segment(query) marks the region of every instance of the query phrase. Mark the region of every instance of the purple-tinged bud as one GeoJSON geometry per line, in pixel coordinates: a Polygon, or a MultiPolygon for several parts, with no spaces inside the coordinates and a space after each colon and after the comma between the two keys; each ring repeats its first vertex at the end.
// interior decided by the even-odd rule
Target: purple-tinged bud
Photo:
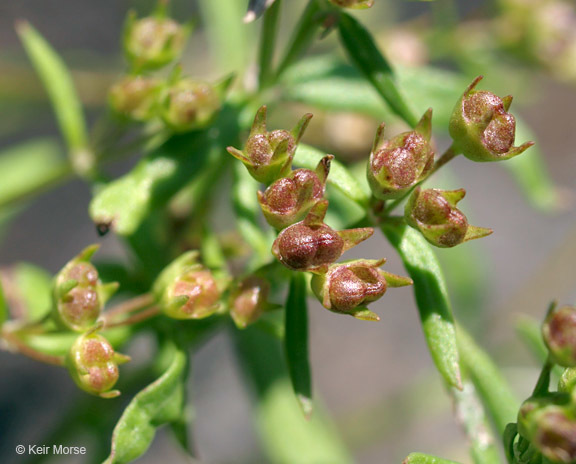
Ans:
{"type": "Polygon", "coordinates": [[[324,270],[338,259],[347,250],[370,237],[373,233],[373,228],[350,229],[341,231],[337,231],[323,223],[329,201],[321,200],[314,205],[304,220],[297,223],[283,230],[274,241],[272,252],[277,259],[289,269],[303,271],[319,271],[324,270]]]}
{"type": "Polygon", "coordinates": [[[354,9],[364,9],[371,8],[374,4],[374,0],[328,0],[333,4],[340,7],[354,9]]]}
{"type": "Polygon", "coordinates": [[[130,12],[125,23],[123,37],[123,45],[125,54],[133,69],[137,72],[160,69],[181,56],[187,39],[192,29],[191,23],[181,25],[167,16],[166,2],[160,2],[153,16],[137,19],[135,12],[130,12]]]}
{"type": "Polygon", "coordinates": [[[507,112],[512,102],[512,96],[501,98],[488,91],[477,91],[473,89],[483,77],[479,75],[465,91],[463,95],[457,103],[452,114],[449,127],[449,131],[454,143],[455,150],[473,161],[482,162],[506,160],[523,153],[527,149],[535,142],[527,142],[518,147],[514,147],[516,124],[514,116],[507,112]]]}
{"type": "Polygon", "coordinates": [[[277,229],[281,230],[303,219],[315,203],[321,200],[324,195],[326,179],[329,172],[332,155],[328,155],[320,161],[315,171],[307,169],[298,169],[292,172],[288,176],[278,180],[268,187],[264,193],[258,192],[258,199],[267,222],[277,229]]]}
{"type": "Polygon", "coordinates": [[[432,110],[429,108],[413,131],[401,133],[389,140],[384,140],[384,123],[381,124],[377,131],[367,168],[367,177],[374,196],[381,200],[393,199],[401,197],[415,185],[426,178],[434,163],[434,152],[430,143],[432,110]]]}
{"type": "Polygon", "coordinates": [[[296,126],[291,132],[284,130],[267,131],[266,120],[266,106],[261,106],[256,115],[245,148],[241,151],[233,147],[228,147],[228,152],[244,164],[253,178],[258,181],[268,185],[277,180],[286,176],[290,173],[292,162],[296,148],[312,116],[311,114],[304,115],[296,126]]]}
{"type": "Polygon", "coordinates": [[[213,274],[198,263],[198,252],[192,251],[183,254],[164,269],[154,284],[153,292],[164,314],[175,319],[200,319],[208,317],[220,309],[219,301],[221,294],[221,289],[213,274]]]}
{"type": "Polygon", "coordinates": [[[66,264],[64,268],[56,275],[53,288],[54,304],[54,315],[58,323],[69,329],[81,332],[91,329],[95,324],[105,303],[119,287],[117,283],[102,284],[96,269],[90,262],[90,258],[98,250],[98,245],[93,245],[88,247],[66,264]]]}
{"type": "Polygon", "coordinates": [[[378,268],[387,260],[364,260],[366,259],[331,265],[325,273],[316,274],[312,277],[311,286],[313,291],[325,308],[337,313],[348,314],[362,320],[378,321],[379,317],[364,306],[375,301],[384,295],[388,287],[398,287],[413,284],[411,279],[398,276],[384,271],[378,268]]]}
{"type": "Polygon", "coordinates": [[[542,335],[551,357],[554,362],[564,367],[576,367],[576,308],[571,306],[563,306],[557,309],[555,305],[552,305],[542,327],[542,335]]]}
{"type": "Polygon", "coordinates": [[[268,305],[268,296],[270,288],[269,283],[261,277],[251,276],[237,283],[230,292],[230,314],[235,323],[238,328],[243,329],[249,325],[257,321],[268,305]]]}
{"type": "Polygon", "coordinates": [[[91,331],[78,337],[71,347],[67,361],[68,370],[76,383],[83,391],[105,398],[112,398],[121,394],[118,390],[112,390],[118,379],[119,375],[118,365],[131,360],[128,356],[116,353],[106,338],[91,331]]]}
{"type": "Polygon", "coordinates": [[[110,89],[109,96],[109,102],[111,107],[119,116],[136,121],[146,121],[152,119],[158,115],[158,102],[161,84],[158,80],[151,78],[140,76],[127,76],[117,83],[110,89]]]}
{"type": "Polygon", "coordinates": [[[484,237],[492,233],[491,229],[483,228],[469,225],[467,218],[455,205],[465,196],[465,189],[450,191],[435,189],[428,189],[422,190],[418,187],[414,190],[405,207],[405,219],[410,226],[420,231],[428,242],[438,247],[446,248],[455,246],[467,241],[484,237]]]}

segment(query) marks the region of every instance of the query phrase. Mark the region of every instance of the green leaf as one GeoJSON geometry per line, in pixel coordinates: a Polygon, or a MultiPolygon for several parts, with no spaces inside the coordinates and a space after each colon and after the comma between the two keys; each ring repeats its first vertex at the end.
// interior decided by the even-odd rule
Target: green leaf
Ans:
{"type": "Polygon", "coordinates": [[[75,90],[71,76],[63,61],[57,53],[43,37],[29,23],[23,22],[18,24],[17,29],[26,51],[34,67],[47,91],[56,115],[60,129],[68,147],[73,165],[79,173],[86,173],[92,169],[94,161],[88,147],[86,124],[84,118],[80,101],[75,90]]]}
{"type": "Polygon", "coordinates": [[[268,86],[272,77],[272,68],[274,61],[276,40],[282,0],[277,0],[265,10],[260,41],[259,60],[259,82],[260,88],[264,88],[268,86]]]}
{"type": "Polygon", "coordinates": [[[0,329],[4,323],[8,320],[9,316],[7,304],[4,295],[4,294],[2,282],[0,279],[0,329]]]}
{"type": "MultiPolygon", "coordinates": [[[[370,196],[368,191],[363,188],[363,187],[347,169],[343,164],[334,159],[331,163],[330,173],[327,180],[328,184],[341,191],[347,197],[363,207],[368,205],[370,196]]],[[[294,164],[304,168],[314,170],[321,159],[327,155],[316,148],[303,144],[299,144],[294,159],[294,164]]]]}
{"type": "Polygon", "coordinates": [[[354,461],[345,448],[334,427],[321,408],[316,407],[313,416],[307,421],[296,404],[292,387],[286,371],[284,359],[280,344],[276,338],[250,326],[247,330],[234,330],[237,351],[244,367],[242,371],[255,388],[257,394],[256,413],[257,426],[268,458],[266,462],[277,464],[296,463],[301,464],[310,463],[350,464],[354,461]]]}
{"type": "Polygon", "coordinates": [[[520,404],[497,367],[487,354],[477,345],[464,328],[458,326],[458,344],[462,362],[476,388],[484,406],[489,413],[499,435],[503,434],[507,424],[515,421],[520,404]]]}
{"type": "Polygon", "coordinates": [[[52,187],[62,181],[72,173],[68,163],[61,155],[61,150],[57,143],[50,139],[36,139],[9,148],[0,153],[0,208],[18,201],[28,199],[52,187]]]}
{"type": "Polygon", "coordinates": [[[311,416],[313,407],[312,396],[311,375],[309,361],[307,286],[305,274],[294,272],[291,279],[285,310],[285,346],[288,368],[293,388],[302,410],[307,418],[311,416]]]}
{"type": "Polygon", "coordinates": [[[411,453],[403,462],[402,464],[460,464],[454,461],[444,459],[430,455],[421,453],[411,453]]]}
{"type": "Polygon", "coordinates": [[[406,226],[392,227],[386,225],[381,229],[399,254],[408,273],[414,282],[413,287],[425,337],[432,357],[438,370],[449,386],[461,389],[461,377],[455,325],[444,278],[438,261],[430,246],[420,233],[406,226]]]}
{"type": "Polygon", "coordinates": [[[345,13],[341,13],[338,25],[341,41],[350,59],[354,64],[366,77],[390,107],[392,111],[402,118],[409,126],[414,127],[417,123],[417,119],[404,99],[395,82],[393,70],[376,45],[370,33],[353,17],[345,13]]]}
{"type": "Polygon", "coordinates": [[[187,357],[185,351],[177,350],[170,365],[164,374],[137,394],[126,408],[113,432],[111,453],[104,464],[120,464],[130,462],[142,455],[147,450],[151,443],[158,427],[166,423],[177,421],[181,418],[181,411],[183,404],[185,390],[183,381],[187,370],[187,357]]]}
{"type": "Polygon", "coordinates": [[[52,277],[48,272],[41,268],[28,263],[18,263],[11,269],[14,288],[17,298],[23,302],[26,313],[25,320],[30,321],[39,321],[50,312],[52,304],[52,277]]]}

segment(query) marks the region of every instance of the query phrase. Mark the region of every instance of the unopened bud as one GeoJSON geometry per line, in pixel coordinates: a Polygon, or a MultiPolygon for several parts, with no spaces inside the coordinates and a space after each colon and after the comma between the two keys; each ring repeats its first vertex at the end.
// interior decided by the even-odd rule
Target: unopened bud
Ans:
{"type": "Polygon", "coordinates": [[[334,230],[323,222],[328,205],[327,200],[322,200],[314,205],[304,220],[297,223],[283,230],[274,242],[272,252],[279,261],[288,268],[293,270],[310,271],[325,269],[334,262],[347,250],[370,237],[373,233],[373,228],[362,228],[339,231],[334,230]]]}
{"type": "Polygon", "coordinates": [[[470,240],[484,237],[492,233],[491,229],[483,228],[469,225],[467,218],[455,205],[465,196],[465,189],[450,191],[435,189],[428,189],[422,190],[418,187],[414,190],[405,207],[405,219],[408,224],[421,232],[426,240],[435,246],[444,248],[451,247],[470,240]]]}
{"type": "Polygon", "coordinates": [[[374,0],[328,0],[333,4],[340,7],[354,9],[366,9],[372,7],[374,3],[374,0]]]}
{"type": "Polygon", "coordinates": [[[201,319],[212,315],[220,308],[219,301],[221,293],[218,283],[212,273],[199,264],[197,252],[192,251],[183,254],[164,269],[153,286],[153,291],[163,312],[169,317],[176,319],[201,319]]]}
{"type": "Polygon", "coordinates": [[[105,303],[118,288],[118,283],[102,284],[99,279],[98,271],[90,262],[90,258],[98,250],[98,245],[93,245],[88,247],[66,264],[64,268],[56,275],[54,283],[54,315],[59,323],[69,329],[81,332],[92,328],[95,324],[105,303]]]}
{"type": "Polygon", "coordinates": [[[473,90],[482,78],[482,76],[476,78],[466,90],[456,105],[451,117],[449,129],[456,151],[462,153],[471,160],[479,162],[496,161],[509,159],[520,154],[535,143],[527,142],[518,147],[514,147],[516,124],[514,116],[507,112],[512,101],[512,96],[501,98],[488,91],[479,91],[473,90]]]}
{"type": "Polygon", "coordinates": [[[267,131],[266,120],[266,106],[261,106],[256,115],[245,148],[241,151],[233,147],[228,147],[228,152],[244,164],[254,179],[268,185],[290,173],[292,161],[297,146],[312,116],[311,114],[304,115],[298,124],[291,132],[284,130],[267,131]]]}
{"type": "Polygon", "coordinates": [[[141,76],[127,76],[111,88],[109,95],[109,101],[112,108],[117,114],[128,119],[138,121],[146,121],[155,117],[158,113],[158,99],[161,85],[158,80],[141,76]]]}
{"type": "Polygon", "coordinates": [[[262,278],[254,276],[250,276],[237,284],[232,290],[230,294],[230,313],[237,327],[242,329],[258,320],[266,306],[269,292],[269,285],[267,281],[262,278]]]}
{"type": "Polygon", "coordinates": [[[385,293],[388,286],[395,287],[413,284],[411,279],[398,276],[384,271],[378,268],[384,263],[385,259],[379,260],[356,260],[345,263],[331,265],[325,273],[315,274],[312,279],[311,284],[312,289],[325,308],[337,313],[348,314],[363,320],[379,320],[378,316],[364,306],[381,298],[385,293]]]}
{"type": "Polygon", "coordinates": [[[576,459],[576,421],[573,414],[568,408],[554,405],[550,405],[543,408],[532,413],[532,419],[533,423],[532,428],[531,442],[546,458],[555,463],[574,463],[576,459]]]}
{"type": "Polygon", "coordinates": [[[374,142],[367,169],[367,177],[371,188],[376,198],[383,200],[398,198],[402,196],[412,187],[424,179],[432,167],[434,160],[434,152],[430,143],[432,110],[430,109],[424,114],[414,131],[402,133],[389,140],[384,140],[384,123],[379,127],[374,142]]]}
{"type": "Polygon", "coordinates": [[[288,176],[278,180],[268,187],[263,194],[258,191],[258,199],[267,222],[277,229],[282,229],[303,219],[315,203],[321,200],[324,194],[326,179],[329,172],[332,156],[328,155],[320,161],[315,171],[307,169],[298,169],[292,172],[288,176]]]}
{"type": "Polygon", "coordinates": [[[130,357],[115,352],[107,339],[100,335],[90,332],[78,337],[71,347],[67,361],[69,372],[76,383],[83,391],[105,398],[112,398],[121,394],[118,390],[112,390],[118,379],[119,375],[118,365],[129,361],[130,357]]]}
{"type": "Polygon", "coordinates": [[[542,327],[542,335],[550,355],[555,363],[565,367],[576,367],[576,308],[571,306],[563,306],[557,309],[554,304],[549,311],[542,327]]]}

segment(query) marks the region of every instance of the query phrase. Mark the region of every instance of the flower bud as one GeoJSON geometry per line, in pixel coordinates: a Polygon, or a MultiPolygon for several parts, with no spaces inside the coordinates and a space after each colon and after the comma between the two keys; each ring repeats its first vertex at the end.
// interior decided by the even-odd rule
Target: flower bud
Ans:
{"type": "Polygon", "coordinates": [[[514,147],[516,125],[514,116],[507,112],[512,101],[512,96],[501,98],[488,91],[475,91],[474,89],[483,76],[478,76],[466,90],[456,105],[450,120],[449,131],[454,143],[455,150],[462,153],[471,160],[479,162],[496,161],[509,159],[520,154],[534,144],[534,142],[527,142],[518,147],[514,147]]]}
{"type": "Polygon", "coordinates": [[[324,195],[326,179],[329,172],[332,155],[328,155],[320,161],[315,171],[307,169],[298,169],[292,172],[288,176],[278,180],[268,187],[264,193],[258,192],[258,199],[267,222],[278,230],[283,229],[303,219],[315,203],[321,200],[324,195]]]}
{"type": "Polygon", "coordinates": [[[373,228],[364,228],[336,231],[323,222],[328,205],[327,200],[322,200],[314,205],[304,220],[297,223],[283,230],[273,243],[272,252],[277,259],[289,269],[304,271],[319,271],[327,269],[328,265],[336,261],[347,250],[370,237],[373,233],[373,228]]]}
{"type": "Polygon", "coordinates": [[[466,216],[455,206],[465,195],[465,189],[450,191],[435,189],[428,189],[422,190],[418,187],[414,190],[405,207],[405,219],[410,226],[420,231],[428,242],[442,248],[452,247],[467,241],[484,237],[492,233],[491,229],[483,228],[469,225],[466,216]]]}
{"type": "Polygon", "coordinates": [[[187,39],[191,31],[191,24],[182,25],[167,17],[166,2],[160,1],[153,16],[137,19],[134,12],[129,13],[124,29],[123,45],[125,54],[133,69],[140,72],[159,69],[179,58],[183,51],[187,39]]]}
{"type": "Polygon", "coordinates": [[[235,285],[230,294],[230,314],[235,323],[238,328],[243,329],[258,320],[264,310],[268,305],[267,300],[270,288],[269,283],[262,278],[255,276],[250,276],[235,285]]]}
{"type": "Polygon", "coordinates": [[[217,112],[219,111],[221,104],[220,96],[217,89],[209,83],[198,81],[188,78],[178,79],[179,69],[174,74],[171,85],[165,91],[161,101],[161,116],[164,122],[173,130],[179,132],[183,132],[202,128],[210,124],[217,112]]]}
{"type": "Polygon", "coordinates": [[[370,8],[374,5],[374,0],[328,0],[333,4],[340,7],[354,9],[365,9],[370,8]]]}
{"type": "Polygon", "coordinates": [[[412,187],[425,178],[432,167],[434,162],[434,152],[430,143],[432,110],[429,108],[413,131],[401,133],[389,140],[384,140],[384,123],[381,124],[377,131],[367,168],[367,178],[375,197],[382,200],[393,199],[401,197],[412,187]]]}
{"type": "Polygon", "coordinates": [[[118,390],[112,390],[119,377],[118,365],[131,360],[128,356],[116,353],[108,341],[103,336],[89,332],[78,337],[71,347],[67,361],[69,372],[76,383],[83,391],[105,398],[112,398],[121,394],[118,390]]]}
{"type": "Polygon", "coordinates": [[[564,367],[576,367],[576,308],[571,306],[563,306],[557,309],[554,304],[550,309],[542,327],[542,335],[551,357],[554,362],[564,367]]]}
{"type": "Polygon", "coordinates": [[[290,173],[292,161],[297,146],[312,116],[311,114],[304,115],[296,126],[291,132],[284,130],[267,131],[266,122],[266,106],[261,106],[256,115],[245,148],[241,151],[233,147],[228,147],[228,152],[233,156],[242,161],[254,179],[268,185],[290,173]]]}
{"type": "Polygon", "coordinates": [[[384,271],[378,268],[387,260],[380,260],[357,260],[344,263],[331,265],[325,273],[314,275],[311,281],[311,286],[313,291],[325,308],[337,313],[348,314],[363,320],[380,320],[377,315],[363,306],[375,301],[384,295],[388,286],[395,287],[413,284],[411,279],[398,276],[384,271]]]}
{"type": "Polygon", "coordinates": [[[176,319],[200,319],[208,317],[220,309],[219,301],[221,293],[218,283],[211,272],[198,263],[198,252],[192,251],[183,254],[164,269],[153,286],[153,292],[163,312],[169,317],[176,319]]]}
{"type": "Polygon", "coordinates": [[[70,261],[66,265],[55,277],[53,294],[54,298],[54,315],[58,323],[69,329],[81,332],[92,328],[96,322],[105,303],[118,288],[118,283],[101,284],[96,268],[90,263],[90,259],[100,246],[93,245],[86,248],[78,255],[70,261]]]}
{"type": "Polygon", "coordinates": [[[146,121],[154,118],[157,114],[157,105],[161,83],[156,79],[139,76],[127,76],[111,88],[109,94],[109,100],[111,108],[119,115],[128,119],[136,121],[146,121]]]}
{"type": "Polygon", "coordinates": [[[576,386],[576,368],[565,368],[559,380],[558,385],[558,391],[564,393],[572,394],[576,394],[575,388],[576,386]]]}

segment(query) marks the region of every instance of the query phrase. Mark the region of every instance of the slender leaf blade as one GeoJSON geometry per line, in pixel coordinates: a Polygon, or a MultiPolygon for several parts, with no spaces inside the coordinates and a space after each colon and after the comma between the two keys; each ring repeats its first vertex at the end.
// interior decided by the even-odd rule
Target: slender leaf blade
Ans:
{"type": "Polygon", "coordinates": [[[438,261],[430,246],[420,233],[407,226],[392,227],[384,225],[383,232],[399,254],[407,271],[414,282],[413,287],[425,337],[434,362],[438,370],[448,385],[458,389],[462,389],[460,367],[455,324],[444,278],[438,261]]]}
{"type": "Polygon", "coordinates": [[[311,375],[309,361],[308,325],[306,280],[304,274],[294,272],[292,276],[285,309],[285,346],[288,368],[294,392],[306,417],[310,417],[313,409],[311,375]]]}
{"type": "Polygon", "coordinates": [[[8,309],[6,301],[4,294],[2,281],[0,279],[0,328],[1,328],[3,324],[7,321],[9,316],[8,311],[8,309]]]}

